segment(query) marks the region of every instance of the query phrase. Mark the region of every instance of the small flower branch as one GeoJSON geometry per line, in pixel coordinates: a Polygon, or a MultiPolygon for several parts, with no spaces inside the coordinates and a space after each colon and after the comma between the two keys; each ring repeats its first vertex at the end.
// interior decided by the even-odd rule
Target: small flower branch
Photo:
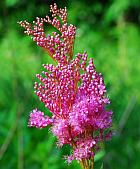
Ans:
{"type": "Polygon", "coordinates": [[[72,25],[73,24],[68,25],[67,20],[67,12],[66,8],[62,9],[58,9],[56,4],[55,3],[53,7],[51,4],[50,8],[50,12],[52,12],[52,19],[53,17],[52,21],[49,16],[44,17],[46,18],[41,18],[37,17],[36,19],[37,20],[33,22],[34,26],[32,26],[29,22],[25,21],[27,20],[18,22],[20,25],[26,29],[25,33],[28,35],[31,35],[33,40],[34,41],[38,44],[37,45],[42,47],[53,59],[59,61],[57,62],[62,61],[66,63],[70,61],[72,58],[73,54],[73,50],[76,31],[76,27],[72,25]],[[44,30],[44,23],[46,23],[51,25],[61,34],[55,33],[57,32],[52,32],[52,35],[48,34],[47,37],[44,30]],[[60,21],[59,19],[60,17],[60,21]]]}

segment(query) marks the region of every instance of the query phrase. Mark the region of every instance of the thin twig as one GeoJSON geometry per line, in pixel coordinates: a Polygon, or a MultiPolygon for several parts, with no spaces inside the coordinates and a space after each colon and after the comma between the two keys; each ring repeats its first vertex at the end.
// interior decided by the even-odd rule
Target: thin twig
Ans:
{"type": "Polygon", "coordinates": [[[120,120],[118,125],[119,129],[120,134],[121,133],[130,115],[136,103],[136,97],[134,96],[132,96],[123,114],[120,120]]]}
{"type": "Polygon", "coordinates": [[[0,160],[3,158],[4,154],[6,151],[13,137],[16,130],[19,119],[21,114],[21,110],[20,109],[17,113],[17,116],[15,122],[14,120],[14,124],[12,124],[11,128],[10,128],[6,138],[5,138],[4,142],[1,147],[0,150],[0,160]]]}
{"type": "Polygon", "coordinates": [[[18,169],[23,169],[24,168],[23,155],[23,134],[22,130],[23,130],[21,125],[23,124],[18,124],[18,129],[17,127],[18,131],[18,169]]]}

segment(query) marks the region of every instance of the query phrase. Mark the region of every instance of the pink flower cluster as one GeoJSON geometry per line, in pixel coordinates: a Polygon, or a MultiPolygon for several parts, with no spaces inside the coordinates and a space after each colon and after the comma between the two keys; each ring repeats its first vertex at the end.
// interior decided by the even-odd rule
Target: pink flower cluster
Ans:
{"type": "MultiPolygon", "coordinates": [[[[51,130],[58,140],[58,145],[62,147],[65,143],[71,145],[73,151],[71,155],[67,157],[69,163],[75,159],[82,163],[92,160],[100,142],[110,135],[110,132],[107,134],[106,130],[110,128],[112,124],[112,111],[105,110],[106,105],[110,103],[108,98],[106,96],[106,91],[104,81],[101,73],[97,74],[92,57],[88,62],[88,57],[86,51],[82,54],[78,53],[72,60],[73,54],[73,48],[76,31],[76,27],[72,25],[68,25],[67,20],[67,9],[58,9],[56,3],[51,8],[53,20],[51,20],[47,15],[46,18],[37,18],[37,22],[34,22],[35,26],[34,25],[32,29],[32,25],[26,21],[22,22],[18,22],[27,30],[25,31],[28,35],[32,35],[34,41],[40,46],[47,51],[50,56],[57,62],[56,66],[49,64],[43,64],[44,70],[41,75],[37,73],[37,77],[40,81],[40,83],[35,82],[35,93],[44,104],[52,113],[52,117],[45,116],[44,113],[36,109],[31,112],[29,120],[29,126],[34,126],[38,128],[43,128],[49,125],[51,126],[51,130]],[[61,34],[54,32],[50,35],[46,36],[44,32],[44,21],[54,26],[61,34]],[[60,17],[61,21],[58,19],[60,17]]],[[[90,165],[90,162],[87,163],[90,165]]]]}
{"type": "Polygon", "coordinates": [[[73,52],[73,48],[76,31],[76,27],[72,25],[73,24],[68,25],[67,20],[67,12],[66,8],[64,9],[58,9],[56,4],[55,3],[53,7],[51,4],[50,8],[50,12],[52,12],[52,14],[53,20],[51,20],[49,16],[47,16],[44,18],[36,18],[36,23],[34,20],[33,24],[34,23],[33,29],[32,26],[29,22],[26,21],[22,22],[24,21],[19,22],[20,25],[26,29],[25,33],[32,36],[34,42],[35,41],[36,42],[38,46],[40,46],[47,51],[49,55],[59,62],[66,62],[72,58],[73,52]],[[47,37],[44,31],[44,23],[46,23],[50,24],[60,32],[60,34],[56,33],[57,32],[52,32],[52,35],[48,34],[47,37]],[[58,19],[59,17],[61,20],[61,21],[58,19]],[[61,23],[62,21],[62,25],[61,23]]]}
{"type": "Polygon", "coordinates": [[[30,114],[29,125],[30,127],[35,126],[37,128],[43,128],[51,124],[52,124],[52,119],[50,117],[46,116],[44,116],[44,113],[40,111],[39,111],[36,109],[34,109],[30,114]]]}

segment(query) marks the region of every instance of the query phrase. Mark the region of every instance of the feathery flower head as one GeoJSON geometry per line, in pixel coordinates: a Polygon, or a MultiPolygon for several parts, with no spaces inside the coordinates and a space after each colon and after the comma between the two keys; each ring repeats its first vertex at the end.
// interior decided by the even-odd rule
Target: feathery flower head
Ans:
{"type": "Polygon", "coordinates": [[[72,58],[73,52],[73,48],[76,31],[76,27],[72,25],[73,24],[68,25],[67,20],[67,12],[66,8],[62,9],[58,9],[56,4],[55,3],[53,7],[51,4],[50,8],[50,12],[52,12],[52,19],[53,17],[52,21],[49,16],[47,16],[44,18],[36,18],[36,21],[33,22],[34,26],[33,26],[28,22],[25,20],[24,22],[22,21],[19,22],[20,25],[26,29],[25,33],[32,36],[33,41],[35,41],[39,47],[40,46],[46,50],[51,57],[59,62],[66,62],[72,58]],[[44,23],[50,24],[60,32],[60,34],[56,33],[57,32],[52,32],[52,35],[48,34],[47,37],[44,31],[44,23]]]}
{"type": "Polygon", "coordinates": [[[33,40],[40,46],[47,51],[50,56],[56,61],[57,61],[57,65],[55,66],[51,64],[43,64],[44,70],[41,74],[37,74],[37,77],[40,81],[40,83],[35,82],[35,94],[39,97],[40,101],[44,103],[45,107],[49,109],[52,114],[52,117],[45,116],[44,113],[36,109],[31,112],[29,120],[29,126],[33,126],[39,128],[44,128],[50,124],[51,130],[58,140],[58,146],[62,146],[65,144],[69,144],[72,148],[73,151],[71,155],[66,157],[69,164],[74,159],[80,162],[81,165],[92,168],[93,164],[94,156],[98,147],[100,142],[107,138],[108,139],[111,135],[111,131],[105,132],[112,126],[112,111],[106,110],[106,105],[110,103],[110,102],[106,95],[106,89],[103,78],[101,73],[97,73],[92,58],[90,58],[88,62],[88,56],[86,52],[82,54],[78,53],[73,59],[73,51],[74,41],[76,33],[76,27],[72,25],[68,25],[67,20],[67,12],[66,8],[62,9],[58,9],[56,4],[50,6],[50,10],[52,13],[52,20],[47,16],[44,18],[37,18],[37,20],[32,28],[32,25],[26,21],[18,23],[26,29],[25,33],[32,36],[33,40]],[[50,24],[58,30],[60,34],[54,32],[50,35],[46,36],[44,32],[44,23],[50,24]]]}

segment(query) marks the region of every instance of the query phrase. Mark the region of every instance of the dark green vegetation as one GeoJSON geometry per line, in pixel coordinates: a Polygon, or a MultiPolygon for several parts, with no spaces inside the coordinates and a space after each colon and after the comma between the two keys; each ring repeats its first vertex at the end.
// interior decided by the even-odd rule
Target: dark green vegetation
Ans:
{"type": "MultiPolygon", "coordinates": [[[[140,82],[140,6],[140,0],[129,1],[131,0],[112,0],[78,1],[73,0],[69,1],[62,1],[56,1],[59,7],[67,6],[69,15],[69,22],[77,26],[77,35],[74,52],[82,52],[86,49],[90,57],[93,57],[98,71],[103,73],[107,87],[109,97],[112,102],[110,106],[114,113],[113,123],[114,135],[111,142],[107,142],[103,145],[103,149],[96,155],[95,169],[103,168],[106,169],[140,169],[140,94],[139,90],[140,82]]],[[[33,108],[37,107],[41,110],[47,112],[33,92],[33,85],[36,80],[35,74],[41,72],[41,64],[44,63],[52,62],[45,52],[39,47],[27,36],[23,34],[23,30],[16,22],[25,19],[31,22],[38,16],[44,17],[49,11],[49,6],[52,1],[38,0],[6,0],[0,2],[0,92],[0,169],[60,169],[78,169],[77,162],[69,166],[62,160],[62,156],[70,151],[67,147],[62,148],[62,151],[55,146],[55,139],[47,128],[41,130],[27,127],[28,117],[29,113],[33,108]]]]}

